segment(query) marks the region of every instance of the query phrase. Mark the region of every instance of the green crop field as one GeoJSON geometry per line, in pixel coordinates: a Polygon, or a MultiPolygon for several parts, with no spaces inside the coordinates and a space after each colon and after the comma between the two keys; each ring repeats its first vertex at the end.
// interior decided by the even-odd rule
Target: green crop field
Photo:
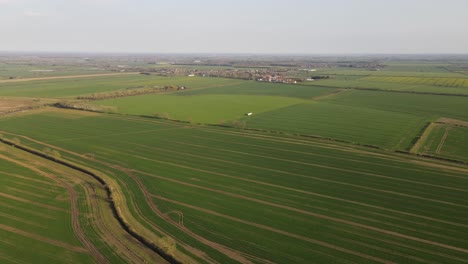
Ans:
{"type": "Polygon", "coordinates": [[[308,99],[319,96],[322,96],[337,91],[333,89],[321,87],[313,87],[301,85],[297,85],[276,83],[270,83],[249,81],[245,81],[236,85],[232,85],[223,87],[216,87],[208,89],[189,91],[178,94],[181,95],[205,95],[212,94],[235,95],[264,95],[273,96],[294,97],[308,99]]]}
{"type": "Polygon", "coordinates": [[[413,84],[407,83],[403,83],[380,81],[372,81],[364,79],[331,79],[303,83],[306,85],[335,88],[342,88],[361,89],[374,90],[391,91],[410,92],[436,94],[463,95],[468,95],[468,87],[446,87],[433,85],[413,84]]]}
{"type": "Polygon", "coordinates": [[[468,87],[468,78],[432,78],[410,77],[380,77],[373,76],[369,77],[364,77],[359,80],[365,81],[386,82],[393,83],[416,84],[436,86],[451,87],[468,87]]]}
{"type": "Polygon", "coordinates": [[[462,160],[468,162],[468,150],[466,146],[468,146],[468,127],[453,127],[447,131],[447,135],[443,144],[440,151],[441,155],[447,157],[462,160]]]}
{"type": "Polygon", "coordinates": [[[133,55],[129,57],[90,58],[72,57],[67,58],[43,57],[32,62],[27,58],[0,57],[0,263],[330,263],[468,263],[468,151],[468,77],[462,73],[467,67],[462,56],[456,61],[417,57],[309,58],[298,56],[290,60],[256,56],[192,58],[188,54],[172,57],[133,55]],[[246,81],[269,76],[298,80],[297,84],[246,81]],[[197,76],[224,76],[229,78],[201,77],[197,76]]]}
{"type": "Polygon", "coordinates": [[[464,120],[468,120],[468,97],[446,96],[424,95],[374,91],[362,91],[352,90],[339,93],[333,96],[323,98],[324,101],[336,104],[370,108],[393,112],[407,113],[429,117],[434,120],[443,117],[464,120]]]}
{"type": "Polygon", "coordinates": [[[0,129],[6,139],[20,139],[22,145],[41,150],[46,147],[59,151],[62,158],[116,179],[109,184],[113,190],[126,196],[119,206],[136,220],[131,223],[147,230],[146,235],[156,234],[173,238],[173,244],[168,249],[176,255],[203,262],[234,263],[240,262],[315,263],[428,263],[460,263],[468,261],[468,248],[466,224],[468,202],[468,180],[466,167],[455,168],[418,158],[333,142],[225,128],[194,126],[156,119],[114,115],[76,113],[73,118],[68,117],[71,111],[43,111],[0,119],[0,129]],[[196,253],[193,248],[200,250],[205,254],[196,253]]]}
{"type": "Polygon", "coordinates": [[[84,263],[92,263],[92,258],[76,236],[75,232],[79,232],[72,225],[72,208],[70,204],[70,195],[67,190],[51,177],[47,169],[37,170],[17,156],[10,154],[15,151],[12,147],[1,145],[0,152],[0,263],[63,263],[67,262],[84,263]]]}
{"type": "Polygon", "coordinates": [[[111,73],[108,71],[94,67],[89,66],[71,65],[43,65],[39,64],[35,65],[31,65],[27,63],[20,63],[16,64],[3,62],[4,63],[0,62],[0,80],[6,80],[10,78],[20,79],[25,78],[36,78],[57,76],[80,75],[96,74],[107,73],[111,73]]]}
{"type": "Polygon", "coordinates": [[[0,96],[31,97],[41,97],[64,98],[74,97],[80,95],[84,95],[125,89],[129,89],[142,86],[159,86],[174,85],[185,86],[189,89],[195,89],[217,87],[239,83],[239,80],[215,78],[181,77],[171,77],[151,76],[136,74],[129,75],[105,76],[81,78],[42,80],[10,82],[0,82],[0,96]]]}
{"type": "Polygon", "coordinates": [[[416,134],[420,131],[427,122],[427,118],[411,114],[385,111],[381,110],[362,107],[351,106],[322,103],[308,103],[296,105],[245,118],[248,128],[255,128],[273,131],[277,130],[296,134],[311,135],[341,140],[354,143],[372,145],[389,149],[405,149],[409,147],[416,134]]]}
{"type": "Polygon", "coordinates": [[[435,77],[450,78],[466,78],[466,75],[456,72],[452,72],[447,69],[453,66],[447,63],[432,63],[410,62],[404,62],[398,63],[392,62],[390,63],[386,63],[384,67],[377,70],[370,70],[365,68],[361,69],[354,69],[346,67],[324,68],[318,68],[315,73],[322,75],[345,76],[391,76],[414,77],[427,77],[431,78],[435,77]]]}
{"type": "Polygon", "coordinates": [[[265,96],[239,95],[205,95],[189,96],[159,95],[151,95],[135,96],[94,102],[94,104],[115,107],[117,112],[125,114],[155,116],[160,116],[178,120],[187,120],[200,123],[208,123],[217,124],[238,119],[247,113],[251,112],[260,113],[303,102],[304,100],[292,98],[265,96]]]}
{"type": "Polygon", "coordinates": [[[468,162],[468,151],[466,147],[468,144],[468,127],[461,127],[445,124],[434,124],[430,129],[429,134],[423,140],[420,144],[419,148],[417,151],[417,153],[435,156],[468,162]]]}

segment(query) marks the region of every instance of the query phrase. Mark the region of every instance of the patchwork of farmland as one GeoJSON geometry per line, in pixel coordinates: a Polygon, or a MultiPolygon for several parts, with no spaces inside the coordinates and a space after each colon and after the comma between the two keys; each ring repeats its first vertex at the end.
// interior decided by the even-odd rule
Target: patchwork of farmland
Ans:
{"type": "Polygon", "coordinates": [[[241,262],[265,263],[269,262],[288,263],[392,263],[441,263],[445,262],[460,263],[468,261],[467,220],[468,177],[466,168],[445,165],[382,151],[305,138],[223,128],[194,126],[156,119],[99,114],[68,118],[70,111],[59,112],[55,110],[51,115],[47,111],[1,119],[0,125],[4,138],[20,140],[22,145],[41,150],[46,147],[60,152],[61,157],[115,179],[110,187],[125,195],[120,208],[127,210],[137,222],[149,231],[145,235],[155,234],[166,238],[158,242],[171,241],[166,249],[177,257],[204,262],[232,263],[241,262]]]}
{"type": "Polygon", "coordinates": [[[40,64],[36,65],[32,65],[26,61],[23,63],[10,63],[0,62],[0,80],[7,80],[11,78],[17,79],[24,78],[36,78],[56,76],[79,75],[109,73],[109,71],[93,67],[88,67],[76,65],[42,65],[40,64]]]}
{"type": "MultiPolygon", "coordinates": [[[[390,63],[381,69],[322,68],[312,72],[297,69],[305,79],[313,75],[331,75],[329,79],[306,82],[297,85],[205,77],[167,77],[134,73],[30,80],[0,80],[0,194],[0,263],[350,263],[468,263],[468,169],[464,164],[434,159],[439,158],[468,162],[468,96],[468,85],[466,76],[456,72],[449,63],[390,63]],[[111,114],[45,107],[57,101],[61,107],[104,106],[97,111],[116,110],[111,114]],[[156,89],[171,86],[151,94],[125,93],[139,89],[156,89]],[[431,159],[413,154],[431,155],[431,159]],[[404,149],[408,154],[394,153],[404,149]]],[[[58,73],[37,71],[24,74],[23,78],[67,75],[66,72],[83,74],[79,68],[56,66],[58,73]]],[[[4,73],[0,63],[0,79],[11,73],[34,69],[26,65],[11,67],[4,73]]],[[[207,66],[186,66],[193,70],[218,70],[223,67],[207,66]]],[[[153,65],[148,67],[176,68],[178,65],[153,65]]],[[[145,65],[132,62],[137,68],[145,65]]]]}
{"type": "Polygon", "coordinates": [[[16,80],[0,82],[0,96],[29,97],[36,97],[67,98],[96,93],[129,89],[140,87],[162,87],[168,85],[173,85],[186,86],[191,89],[196,89],[216,87],[221,87],[227,85],[236,84],[240,82],[239,80],[215,78],[179,77],[165,77],[149,75],[133,74],[124,74],[115,76],[105,76],[82,78],[74,78],[41,80],[19,81],[16,80]]]}

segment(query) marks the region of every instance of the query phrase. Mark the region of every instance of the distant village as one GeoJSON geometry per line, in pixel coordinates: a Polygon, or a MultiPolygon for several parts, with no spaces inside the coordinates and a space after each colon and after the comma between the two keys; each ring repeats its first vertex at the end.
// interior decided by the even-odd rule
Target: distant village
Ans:
{"type": "Polygon", "coordinates": [[[306,77],[297,77],[297,69],[290,69],[286,70],[282,69],[206,69],[208,70],[185,68],[158,68],[140,72],[143,74],[155,74],[165,76],[210,77],[228,78],[248,80],[252,80],[260,82],[280,83],[295,84],[300,82],[311,81],[322,79],[328,79],[330,76],[312,75],[312,71],[316,70],[310,70],[310,76],[306,77]]]}
{"type": "Polygon", "coordinates": [[[289,61],[275,61],[269,57],[262,60],[234,59],[229,57],[222,59],[208,59],[204,60],[187,57],[174,57],[157,59],[149,57],[136,57],[131,61],[127,61],[117,60],[113,63],[98,61],[98,60],[91,62],[91,59],[87,59],[87,63],[95,63],[93,66],[104,71],[123,72],[137,72],[148,75],[173,76],[202,77],[208,77],[229,78],[247,80],[251,80],[261,82],[294,84],[304,82],[309,82],[332,78],[328,75],[324,74],[320,74],[321,70],[341,68],[360,69],[366,69],[370,71],[378,71],[386,66],[376,61],[370,60],[357,61],[344,59],[333,61],[318,58],[315,62],[305,58],[289,61]]]}

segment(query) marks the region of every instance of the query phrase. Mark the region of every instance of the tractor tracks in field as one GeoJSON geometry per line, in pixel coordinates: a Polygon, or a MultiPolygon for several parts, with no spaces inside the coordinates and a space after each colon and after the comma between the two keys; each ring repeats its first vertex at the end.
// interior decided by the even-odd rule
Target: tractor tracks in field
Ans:
{"type": "Polygon", "coordinates": [[[432,245],[465,253],[468,253],[468,249],[461,248],[437,242],[412,236],[406,235],[400,233],[363,224],[330,216],[325,215],[308,211],[274,203],[272,202],[265,201],[254,198],[232,193],[227,192],[203,186],[193,184],[169,178],[139,171],[136,172],[152,177],[161,179],[183,185],[205,190],[230,196],[274,207],[283,209],[318,218],[324,219],[335,222],[360,228],[384,234],[406,239],[432,245]]]}
{"type": "Polygon", "coordinates": [[[71,215],[72,227],[74,233],[78,239],[81,243],[93,257],[97,263],[101,263],[105,264],[110,263],[97,249],[90,241],[87,237],[81,226],[79,217],[80,213],[78,207],[78,198],[76,192],[70,184],[50,173],[47,173],[36,167],[32,165],[35,161],[29,161],[29,165],[16,159],[13,159],[0,155],[0,158],[8,160],[28,169],[32,170],[41,175],[51,179],[55,181],[60,186],[66,189],[67,193],[70,195],[69,199],[71,207],[70,211],[71,215]]]}
{"type": "MultiPolygon", "coordinates": [[[[140,242],[150,250],[157,254],[169,263],[177,264],[181,263],[172,256],[167,254],[155,245],[154,243],[138,233],[129,226],[121,212],[118,208],[113,199],[113,193],[112,188],[108,186],[106,181],[102,177],[87,169],[57,158],[49,156],[36,150],[20,145],[10,141],[0,138],[0,141],[8,145],[13,146],[21,150],[56,163],[77,171],[81,172],[96,179],[98,181],[105,187],[111,207],[114,213],[114,216],[117,220],[123,229],[135,239],[140,242]]],[[[59,149],[90,161],[96,161],[79,154],[44,143],[27,137],[20,136],[42,145],[54,147],[54,149],[59,149]]],[[[0,196],[9,196],[9,195],[0,193],[0,196]]],[[[11,196],[12,199],[23,199],[11,196]]],[[[108,263],[106,259],[106,263],[108,263]]]]}
{"type": "Polygon", "coordinates": [[[451,127],[447,127],[445,130],[444,134],[436,150],[436,154],[440,154],[447,138],[450,130],[451,130],[451,127]]]}
{"type": "Polygon", "coordinates": [[[0,225],[0,229],[10,232],[14,233],[43,242],[60,247],[66,249],[76,252],[82,253],[86,253],[88,252],[85,248],[81,247],[74,246],[61,241],[54,240],[49,238],[34,234],[9,226],[1,224],[0,225]]]}
{"type": "Polygon", "coordinates": [[[375,261],[381,263],[393,263],[393,262],[385,260],[375,257],[358,252],[350,250],[337,246],[324,242],[314,239],[302,236],[270,227],[256,223],[237,218],[206,209],[184,203],[173,200],[157,195],[151,195],[158,199],[166,201],[199,211],[209,214],[217,216],[237,222],[263,229],[279,234],[291,237],[312,243],[339,251],[347,253],[361,257],[365,259],[375,261]]]}
{"type": "MultiPolygon", "coordinates": [[[[87,157],[78,153],[67,150],[47,143],[41,142],[25,136],[20,136],[23,138],[42,145],[46,146],[92,161],[100,163],[111,168],[113,168],[125,173],[131,177],[139,186],[144,193],[146,198],[147,202],[155,213],[162,218],[171,223],[174,221],[169,217],[161,212],[154,203],[151,198],[151,196],[139,179],[133,175],[129,169],[119,166],[87,157]]],[[[207,240],[207,239],[197,235],[190,231],[190,233],[187,228],[179,226],[177,222],[175,225],[176,227],[183,230],[185,232],[189,232],[188,234],[205,244],[238,261],[242,263],[251,263],[249,261],[236,252],[214,242],[207,240]]],[[[60,162],[60,163],[73,169],[77,169],[77,166],[68,164],[67,162],[60,162]]],[[[30,149],[17,145],[16,146],[22,149],[31,153],[30,149]]],[[[44,157],[45,155],[33,150],[34,154],[44,157]]],[[[210,263],[215,263],[217,262],[211,259],[205,259],[210,263]]],[[[6,141],[0,139],[0,140],[8,144],[12,144],[12,142],[6,141]]],[[[180,263],[173,259],[169,261],[172,263],[180,263]]],[[[45,157],[53,161],[57,161],[55,158],[45,157]]],[[[139,240],[143,238],[139,234],[137,238],[139,240]]],[[[18,136],[14,134],[5,132],[3,133],[18,136]]],[[[209,257],[198,254],[199,257],[209,257]]],[[[144,244],[149,242],[143,240],[144,244]]],[[[146,221],[150,224],[153,224],[149,221],[146,221]]],[[[161,254],[161,251],[156,253],[161,254]]],[[[185,247],[188,249],[190,251],[189,247],[185,247]]],[[[117,215],[119,214],[116,209],[117,215]]],[[[126,220],[121,220],[124,222],[126,220]]]]}
{"type": "MultiPolygon", "coordinates": [[[[468,225],[459,224],[412,214],[371,205],[338,198],[306,191],[286,187],[273,184],[270,184],[259,181],[240,178],[221,173],[198,169],[182,165],[180,165],[168,162],[145,158],[140,156],[133,156],[138,158],[150,161],[169,165],[186,169],[193,170],[220,176],[262,185],[293,191],[314,196],[327,198],[353,204],[365,206],[371,208],[375,208],[404,215],[409,215],[432,221],[445,223],[461,227],[468,227],[468,225]]],[[[460,242],[459,240],[439,234],[428,232],[406,227],[389,222],[384,222],[366,217],[339,212],[338,214],[348,217],[356,218],[362,220],[379,224],[383,224],[395,228],[411,231],[444,239],[452,239],[460,242]]],[[[224,192],[198,185],[190,185],[190,187],[205,189],[214,192],[216,192],[242,199],[261,203],[262,201],[242,195],[238,195],[228,192],[224,192]]],[[[155,177],[154,174],[147,174],[140,171],[136,172],[149,176],[155,177]]],[[[328,211],[326,208],[314,207],[316,209],[328,211]]],[[[160,177],[170,181],[168,177],[160,176],[160,177]]],[[[423,225],[422,223],[409,221],[419,225],[423,225]]],[[[402,220],[398,216],[396,219],[402,220]]],[[[391,217],[389,218],[395,219],[395,217],[391,217]]],[[[292,207],[287,207],[293,209],[292,207]]]]}
{"type": "MultiPolygon", "coordinates": [[[[337,218],[310,212],[303,210],[291,208],[272,203],[267,205],[278,207],[279,206],[284,209],[291,210],[307,214],[315,217],[337,222],[387,235],[418,242],[443,248],[465,253],[468,253],[467,249],[457,247],[429,240],[423,239],[417,237],[409,236],[399,233],[366,225],[337,218]]],[[[179,223],[170,218],[167,214],[163,214],[154,203],[151,198],[153,197],[161,199],[150,194],[139,178],[132,173],[148,174],[146,175],[159,178],[166,180],[172,181],[179,184],[183,184],[187,185],[188,183],[171,179],[167,177],[160,176],[130,169],[120,166],[114,167],[110,164],[105,162],[94,160],[95,161],[123,172],[130,176],[138,185],[143,192],[148,203],[154,212],[167,221],[198,240],[197,235],[179,223]]],[[[268,202],[245,196],[241,199],[247,199],[256,202],[260,201],[264,204],[268,203],[268,202]]],[[[190,184],[191,187],[200,188],[206,188],[210,191],[220,191],[211,188],[190,184]]],[[[216,244],[217,249],[227,252],[224,246],[216,244]]],[[[213,246],[211,241],[202,241],[202,243],[207,243],[211,248],[213,246]]],[[[75,153],[73,154],[92,161],[92,159],[87,158],[80,154],[75,153]]],[[[234,251],[235,254],[242,257],[242,253],[234,251]]],[[[382,259],[383,263],[390,263],[387,261],[382,259]]],[[[50,145],[55,149],[60,149],[55,146],[50,145]]],[[[321,241],[313,241],[315,242],[326,243],[321,241]]],[[[38,143],[44,144],[42,141],[38,143]]],[[[240,220],[244,221],[246,220],[240,219],[240,220]]],[[[66,151],[72,153],[74,152],[66,151]]],[[[207,210],[202,208],[200,209],[207,210]]]]}
{"type": "Polygon", "coordinates": [[[354,235],[358,237],[361,237],[385,243],[398,246],[414,251],[422,252],[427,255],[434,255],[442,257],[445,259],[449,259],[454,260],[460,262],[468,262],[468,259],[459,258],[452,255],[447,254],[431,250],[426,248],[413,246],[408,243],[404,242],[400,242],[392,240],[390,240],[381,236],[373,236],[354,231],[351,231],[343,228],[337,227],[329,227],[332,229],[337,230],[341,232],[348,233],[354,235]]]}
{"type": "Polygon", "coordinates": [[[407,212],[392,209],[361,202],[341,198],[309,191],[293,188],[288,187],[281,185],[274,184],[261,181],[248,179],[234,176],[223,173],[216,172],[192,167],[174,163],[160,160],[153,159],[149,159],[144,157],[139,156],[135,156],[135,157],[152,161],[153,162],[164,164],[181,168],[200,172],[207,173],[219,176],[247,182],[250,183],[262,185],[290,191],[322,198],[324,198],[353,205],[357,205],[369,208],[381,210],[386,212],[409,216],[440,223],[451,225],[459,227],[468,227],[468,225],[434,218],[407,212]]]}
{"type": "MultiPolygon", "coordinates": [[[[464,192],[468,192],[468,190],[463,189],[454,187],[440,185],[417,181],[398,178],[384,175],[356,170],[343,169],[332,166],[327,166],[320,164],[308,162],[303,162],[286,159],[270,156],[254,154],[246,152],[240,151],[235,151],[218,147],[214,148],[196,144],[177,141],[169,141],[165,140],[168,142],[200,148],[220,151],[228,153],[239,154],[256,158],[258,157],[263,158],[300,164],[308,166],[313,166],[327,169],[340,171],[359,174],[371,177],[382,178],[387,180],[398,181],[414,184],[435,187],[450,190],[464,192]]],[[[348,159],[348,161],[367,163],[369,162],[365,162],[348,159]]],[[[318,155],[314,156],[320,156],[329,157],[331,156],[318,155]]],[[[169,149],[164,151],[170,151],[169,149]]],[[[199,156],[205,158],[207,157],[199,156]]]]}
{"type": "MultiPolygon", "coordinates": [[[[321,178],[319,177],[306,175],[275,169],[266,168],[253,165],[248,165],[216,158],[206,157],[199,155],[184,153],[177,151],[160,148],[153,147],[154,150],[170,152],[175,153],[179,155],[183,155],[190,156],[197,158],[202,158],[218,162],[226,163],[241,166],[250,167],[254,169],[260,169],[270,171],[272,172],[285,174],[303,178],[313,179],[318,181],[325,182],[358,188],[363,190],[372,191],[404,197],[427,201],[464,208],[468,208],[468,205],[461,204],[435,199],[423,197],[419,195],[408,194],[384,189],[378,188],[374,188],[352,183],[343,182],[335,180],[321,178]]],[[[334,167],[296,161],[291,161],[292,163],[312,166],[322,168],[329,169],[351,173],[356,173],[373,177],[378,177],[394,179],[396,178],[365,172],[360,172],[346,169],[342,169],[334,167]]],[[[283,159],[277,158],[272,158],[273,160],[284,161],[289,162],[290,160],[283,159]]],[[[259,157],[271,158],[271,157],[263,155],[253,155],[259,157]]],[[[408,180],[402,180],[405,181],[410,181],[408,180]]],[[[425,184],[428,185],[433,185],[431,184],[425,184]]]]}
{"type": "Polygon", "coordinates": [[[175,221],[171,219],[169,215],[165,214],[155,205],[151,195],[141,181],[133,172],[137,172],[137,171],[119,166],[117,166],[110,164],[106,164],[125,173],[131,177],[138,185],[142,191],[145,197],[146,202],[150,205],[152,211],[169,223],[171,223],[180,230],[194,238],[200,242],[212,248],[217,250],[227,256],[241,263],[253,263],[245,258],[238,252],[214,242],[194,233],[186,227],[175,221]]]}

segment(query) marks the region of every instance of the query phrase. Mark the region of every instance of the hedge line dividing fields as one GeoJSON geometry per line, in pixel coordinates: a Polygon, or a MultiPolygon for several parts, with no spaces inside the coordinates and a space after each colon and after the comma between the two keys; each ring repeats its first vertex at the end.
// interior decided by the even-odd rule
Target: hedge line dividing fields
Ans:
{"type": "Polygon", "coordinates": [[[317,140],[308,140],[286,135],[279,136],[249,131],[188,125],[155,119],[113,115],[85,115],[80,118],[67,118],[67,112],[50,114],[43,112],[0,120],[0,126],[6,137],[17,137],[27,146],[38,149],[48,146],[61,152],[62,158],[107,172],[123,190],[128,207],[142,225],[153,231],[164,230],[174,238],[178,250],[199,249],[206,254],[201,260],[225,263],[248,262],[309,263],[340,262],[398,263],[468,262],[467,226],[465,222],[468,204],[467,169],[463,167],[452,168],[440,163],[347,145],[317,140]]]}

